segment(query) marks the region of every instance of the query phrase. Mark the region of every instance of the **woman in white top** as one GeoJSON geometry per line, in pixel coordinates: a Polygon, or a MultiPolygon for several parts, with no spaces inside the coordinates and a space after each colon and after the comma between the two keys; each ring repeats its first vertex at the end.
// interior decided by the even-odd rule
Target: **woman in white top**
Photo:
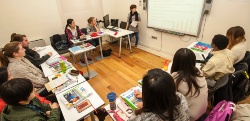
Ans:
{"type": "Polygon", "coordinates": [[[233,53],[235,57],[234,64],[235,64],[241,61],[244,57],[247,50],[247,44],[245,36],[245,32],[243,28],[239,26],[234,26],[236,27],[230,27],[232,28],[228,29],[226,36],[228,37],[229,41],[228,49],[230,49],[233,53]]]}
{"type": "Polygon", "coordinates": [[[190,117],[190,121],[194,121],[198,119],[206,112],[208,102],[207,101],[208,92],[207,83],[205,78],[200,70],[195,66],[196,64],[196,57],[194,53],[194,52],[189,49],[185,48],[180,48],[175,54],[173,59],[173,63],[171,69],[171,74],[175,81],[177,89],[177,91],[183,94],[187,100],[188,104],[190,117]]]}

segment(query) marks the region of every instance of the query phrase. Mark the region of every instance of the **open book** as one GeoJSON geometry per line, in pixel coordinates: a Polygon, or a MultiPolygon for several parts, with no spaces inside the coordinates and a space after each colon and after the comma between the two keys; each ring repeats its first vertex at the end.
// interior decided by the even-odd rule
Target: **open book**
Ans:
{"type": "Polygon", "coordinates": [[[123,100],[134,110],[137,108],[137,103],[142,101],[142,100],[135,97],[134,93],[135,91],[140,92],[142,92],[142,88],[138,86],[137,86],[135,87],[134,87],[125,92],[120,95],[123,100]]]}
{"type": "Polygon", "coordinates": [[[69,109],[75,106],[84,100],[92,94],[92,93],[87,90],[82,86],[77,86],[67,91],[62,95],[61,99],[67,108],[69,109]]]}

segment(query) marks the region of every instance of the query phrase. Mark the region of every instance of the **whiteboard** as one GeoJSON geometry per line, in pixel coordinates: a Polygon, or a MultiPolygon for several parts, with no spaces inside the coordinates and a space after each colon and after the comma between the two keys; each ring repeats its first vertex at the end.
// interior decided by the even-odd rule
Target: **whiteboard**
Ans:
{"type": "Polygon", "coordinates": [[[148,0],[148,27],[150,27],[158,29],[172,31],[191,35],[198,36],[198,35],[200,28],[201,16],[202,18],[204,4],[204,0],[148,0]]]}

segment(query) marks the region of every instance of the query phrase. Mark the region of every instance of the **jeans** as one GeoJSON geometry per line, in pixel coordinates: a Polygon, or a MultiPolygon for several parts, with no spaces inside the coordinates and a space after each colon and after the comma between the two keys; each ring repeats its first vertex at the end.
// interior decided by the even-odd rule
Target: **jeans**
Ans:
{"type": "Polygon", "coordinates": [[[138,45],[139,37],[139,32],[135,32],[129,35],[130,37],[130,41],[134,35],[136,39],[135,45],[137,46],[138,45]]]}

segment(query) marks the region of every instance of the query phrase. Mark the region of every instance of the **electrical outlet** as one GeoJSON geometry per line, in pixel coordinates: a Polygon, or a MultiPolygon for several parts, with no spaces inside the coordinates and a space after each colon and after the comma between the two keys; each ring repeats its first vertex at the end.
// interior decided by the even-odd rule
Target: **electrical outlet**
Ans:
{"type": "Polygon", "coordinates": [[[157,39],[157,37],[153,36],[152,35],[152,39],[157,39]]]}

